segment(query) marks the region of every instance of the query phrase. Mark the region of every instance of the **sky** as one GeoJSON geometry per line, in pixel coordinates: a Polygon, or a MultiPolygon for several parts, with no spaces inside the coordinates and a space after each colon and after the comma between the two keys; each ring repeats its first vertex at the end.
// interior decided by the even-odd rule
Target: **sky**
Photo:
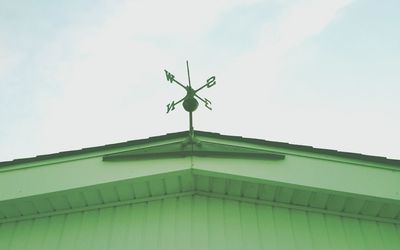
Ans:
{"type": "Polygon", "coordinates": [[[400,67],[400,14],[400,1],[394,0],[263,0],[164,1],[144,0],[64,0],[56,1],[0,0],[0,162],[9,160],[132,140],[188,130],[188,114],[181,105],[166,115],[168,102],[180,100],[185,94],[185,89],[166,81],[164,68],[173,73],[180,82],[187,84],[186,59],[189,63],[193,88],[202,86],[210,76],[215,76],[217,84],[199,91],[199,95],[212,101],[212,112],[201,104],[194,114],[194,129],[203,131],[283,142],[400,159],[400,67]]]}

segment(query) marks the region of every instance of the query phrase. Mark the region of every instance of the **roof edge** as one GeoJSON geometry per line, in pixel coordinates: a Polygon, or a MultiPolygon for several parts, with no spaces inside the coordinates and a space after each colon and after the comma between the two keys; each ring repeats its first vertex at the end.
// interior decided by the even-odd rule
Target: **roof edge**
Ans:
{"type": "MultiPolygon", "coordinates": [[[[211,137],[218,139],[237,141],[254,144],[301,151],[309,153],[325,154],[326,155],[340,157],[345,159],[356,160],[386,165],[400,168],[400,159],[392,159],[380,156],[367,155],[363,154],[339,151],[330,149],[316,148],[309,146],[293,144],[282,142],[271,141],[260,139],[229,135],[222,135],[219,133],[196,130],[194,131],[198,136],[211,137]]],[[[62,157],[66,157],[96,152],[123,147],[133,146],[148,143],[158,142],[166,140],[180,138],[188,136],[188,131],[182,131],[142,139],[132,140],[124,142],[103,145],[99,146],[84,148],[76,150],[66,151],[51,154],[39,155],[34,157],[15,159],[13,160],[0,162],[0,168],[26,163],[37,162],[54,159],[62,157]]]]}

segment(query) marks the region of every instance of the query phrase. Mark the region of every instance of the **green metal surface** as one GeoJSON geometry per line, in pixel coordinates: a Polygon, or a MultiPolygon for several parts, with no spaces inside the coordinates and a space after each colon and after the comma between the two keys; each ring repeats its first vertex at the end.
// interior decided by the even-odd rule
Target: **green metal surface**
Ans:
{"type": "Polygon", "coordinates": [[[400,226],[388,223],[372,222],[324,214],[243,202],[227,199],[221,199],[197,195],[190,195],[180,197],[164,199],[129,205],[97,209],[16,222],[5,223],[0,225],[0,250],[39,249],[43,250],[66,249],[98,250],[105,249],[159,249],[230,250],[247,250],[269,249],[286,250],[297,249],[362,250],[367,249],[398,250],[400,245],[400,226]]]}
{"type": "MultiPolygon", "coordinates": [[[[313,149],[307,152],[308,147],[291,145],[217,135],[199,131],[196,136],[204,146],[195,149],[206,154],[201,157],[191,154],[186,157],[175,157],[146,159],[135,159],[147,153],[158,154],[176,152],[183,149],[178,146],[189,136],[183,132],[165,136],[84,150],[67,154],[57,154],[46,159],[24,162],[0,169],[0,202],[10,202],[17,199],[28,199],[32,197],[71,190],[82,189],[107,183],[115,183],[183,171],[190,171],[193,176],[199,173],[229,181],[239,179],[282,187],[287,190],[276,196],[283,202],[297,204],[337,211],[342,208],[346,212],[395,219],[400,219],[399,209],[400,205],[400,169],[388,164],[383,164],[331,154],[325,154],[313,149]],[[304,194],[286,195],[299,190],[310,190],[317,193],[311,197],[300,197],[304,194]],[[103,157],[122,157],[117,161],[104,161],[103,157]],[[284,159],[271,161],[271,156],[284,156],[284,159]],[[252,154],[266,156],[256,159],[248,158],[252,154]],[[171,151],[171,145],[175,145],[171,151]]],[[[24,211],[15,213],[24,215],[35,211],[30,203],[25,206],[21,200],[16,206],[24,211]]],[[[7,204],[3,216],[0,208],[0,217],[10,217],[13,213],[11,208],[16,204],[7,204]]],[[[187,145],[196,148],[197,144],[187,145]]],[[[65,198],[56,197],[64,202],[65,198]]]]}
{"type": "Polygon", "coordinates": [[[192,140],[185,131],[164,136],[4,163],[0,173],[0,249],[207,249],[400,249],[400,174],[399,161],[288,144],[202,132],[196,132],[196,140],[192,140]]]}

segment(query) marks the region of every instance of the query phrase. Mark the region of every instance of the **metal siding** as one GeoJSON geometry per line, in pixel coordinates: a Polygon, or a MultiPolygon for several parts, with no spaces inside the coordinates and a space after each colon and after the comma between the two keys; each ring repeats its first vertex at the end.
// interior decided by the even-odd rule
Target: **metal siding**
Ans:
{"type": "Polygon", "coordinates": [[[400,229],[398,225],[336,216],[285,208],[274,207],[246,202],[195,195],[153,201],[116,207],[106,208],[15,222],[0,224],[0,250],[17,249],[114,249],[196,249],[234,250],[245,249],[276,249],[280,250],[301,249],[327,249],[331,250],[362,249],[377,249],[390,250],[398,249],[400,245],[400,229]]]}

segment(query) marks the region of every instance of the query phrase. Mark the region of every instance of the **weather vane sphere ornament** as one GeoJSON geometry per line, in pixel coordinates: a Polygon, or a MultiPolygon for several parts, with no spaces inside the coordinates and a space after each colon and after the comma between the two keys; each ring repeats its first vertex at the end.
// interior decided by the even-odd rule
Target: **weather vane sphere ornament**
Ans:
{"type": "Polygon", "coordinates": [[[173,101],[167,105],[167,113],[175,109],[176,105],[182,102],[184,108],[189,114],[189,124],[190,122],[189,129],[190,134],[193,138],[193,122],[192,113],[198,108],[199,104],[198,100],[204,103],[206,108],[212,110],[211,106],[211,102],[206,98],[200,97],[197,93],[205,87],[210,88],[216,84],[216,77],[214,76],[208,78],[205,84],[196,90],[192,88],[190,78],[189,65],[187,60],[186,62],[188,78],[188,85],[184,85],[175,79],[175,76],[171,73],[169,71],[165,70],[166,79],[171,83],[175,83],[177,84],[186,90],[186,96],[178,101],[173,101]]]}
{"type": "Polygon", "coordinates": [[[183,104],[184,109],[188,112],[194,112],[197,108],[199,104],[197,100],[192,96],[186,96],[185,101],[184,99],[182,106],[183,104]]]}

